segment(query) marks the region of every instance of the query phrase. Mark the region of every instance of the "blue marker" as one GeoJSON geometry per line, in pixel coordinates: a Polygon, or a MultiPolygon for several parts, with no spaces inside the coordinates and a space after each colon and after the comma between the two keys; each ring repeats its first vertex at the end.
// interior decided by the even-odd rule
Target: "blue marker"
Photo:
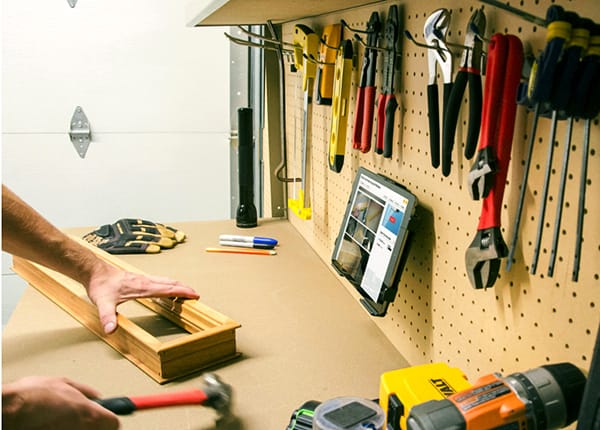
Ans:
{"type": "Polygon", "coordinates": [[[258,248],[267,249],[275,247],[279,243],[276,239],[264,237],[245,236],[235,235],[227,235],[223,234],[225,235],[220,235],[219,239],[222,245],[258,248]]]}

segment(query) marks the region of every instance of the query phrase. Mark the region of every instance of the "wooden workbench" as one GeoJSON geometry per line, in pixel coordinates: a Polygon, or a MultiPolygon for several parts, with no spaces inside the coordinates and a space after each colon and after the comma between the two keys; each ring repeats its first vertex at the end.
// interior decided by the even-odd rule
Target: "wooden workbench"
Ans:
{"type": "MultiPolygon", "coordinates": [[[[188,241],[158,255],[129,255],[122,258],[149,274],[164,275],[181,280],[196,289],[204,303],[243,324],[237,332],[239,359],[211,369],[234,388],[233,412],[236,420],[218,428],[253,430],[283,430],[293,411],[306,400],[325,400],[339,396],[378,397],[380,373],[407,366],[406,361],[382,333],[332,270],[320,259],[289,222],[277,220],[261,220],[257,228],[245,230],[237,229],[233,220],[225,221],[181,223],[174,224],[188,234],[188,241]],[[205,253],[205,247],[218,245],[218,235],[225,233],[267,236],[279,239],[278,255],[272,257],[205,253]]],[[[3,332],[3,380],[8,381],[33,374],[63,376],[92,385],[106,396],[137,395],[193,388],[202,383],[200,374],[163,385],[158,384],[33,288],[28,287],[3,332]]],[[[180,407],[140,412],[122,419],[123,430],[156,429],[215,429],[215,412],[204,407],[180,407]]],[[[88,228],[70,230],[78,235],[88,232],[88,228]]]]}

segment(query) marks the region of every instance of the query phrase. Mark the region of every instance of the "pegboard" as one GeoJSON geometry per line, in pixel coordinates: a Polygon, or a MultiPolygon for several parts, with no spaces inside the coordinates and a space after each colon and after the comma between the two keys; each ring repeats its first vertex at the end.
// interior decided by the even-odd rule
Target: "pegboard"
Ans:
{"type": "MultiPolygon", "coordinates": [[[[509,273],[505,269],[506,259],[502,260],[499,279],[488,290],[475,290],[467,279],[464,253],[474,239],[482,202],[472,200],[468,191],[467,175],[474,160],[466,160],[463,155],[468,119],[468,100],[466,96],[460,113],[450,176],[446,177],[430,163],[427,97],[428,70],[426,49],[417,46],[401,34],[399,64],[396,73],[396,97],[400,105],[396,113],[393,153],[389,160],[371,151],[365,154],[353,149],[351,143],[355,101],[364,48],[356,42],[344,167],[340,173],[331,172],[327,164],[331,107],[314,104],[308,165],[312,220],[302,220],[290,211],[289,219],[328,265],[353,181],[359,165],[378,172],[405,186],[418,197],[420,208],[415,225],[415,238],[398,287],[398,294],[386,317],[373,319],[410,364],[443,361],[460,368],[473,380],[485,373],[494,372],[511,373],[554,362],[569,361],[585,369],[589,367],[600,315],[600,226],[594,216],[600,211],[599,137],[600,129],[597,119],[592,122],[587,180],[587,193],[581,268],[578,282],[571,281],[583,142],[583,121],[576,120],[573,131],[558,254],[553,277],[546,276],[556,212],[556,196],[563,157],[565,120],[558,123],[550,187],[537,274],[529,274],[536,233],[551,121],[545,117],[539,120],[514,263],[509,273]]],[[[284,39],[291,42],[294,24],[304,23],[320,34],[324,26],[344,20],[352,27],[364,29],[372,11],[378,11],[384,20],[391,3],[400,5],[401,31],[408,30],[418,41],[423,42],[423,24],[435,8],[444,7],[452,11],[448,41],[462,45],[470,16],[476,8],[483,8],[487,19],[487,37],[497,32],[517,35],[529,51],[536,54],[545,46],[545,29],[502,10],[474,1],[448,0],[434,4],[416,0],[385,2],[283,25],[284,39]]],[[[517,110],[511,162],[506,182],[501,221],[504,240],[510,246],[533,114],[520,105],[517,110]]],[[[299,175],[303,124],[301,75],[287,70],[285,78],[287,122],[288,176],[299,175]]],[[[600,11],[591,1],[564,1],[562,6],[599,22],[600,11]]],[[[520,0],[515,6],[543,18],[553,0],[520,0]]],[[[381,87],[382,55],[378,55],[377,87],[378,95],[381,87]]],[[[453,75],[457,70],[461,52],[456,48],[453,75]]],[[[296,184],[288,184],[288,196],[294,196],[296,184]]],[[[343,282],[351,294],[356,294],[348,283],[343,282]]],[[[344,39],[354,35],[345,28],[344,39]]]]}

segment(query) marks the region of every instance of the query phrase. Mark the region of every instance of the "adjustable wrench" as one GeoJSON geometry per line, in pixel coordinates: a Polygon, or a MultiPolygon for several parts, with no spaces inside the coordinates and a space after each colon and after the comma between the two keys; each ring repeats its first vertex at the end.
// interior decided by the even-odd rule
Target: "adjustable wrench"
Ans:
{"type": "Polygon", "coordinates": [[[523,61],[523,49],[521,41],[514,35],[494,34],[490,42],[488,52],[488,70],[485,86],[482,119],[482,137],[484,144],[495,150],[498,169],[488,194],[483,200],[480,218],[476,236],[466,252],[465,258],[468,277],[473,287],[479,289],[493,286],[498,274],[502,258],[508,254],[508,248],[502,237],[500,229],[500,218],[504,191],[510,157],[516,112],[516,98],[523,61]]]}

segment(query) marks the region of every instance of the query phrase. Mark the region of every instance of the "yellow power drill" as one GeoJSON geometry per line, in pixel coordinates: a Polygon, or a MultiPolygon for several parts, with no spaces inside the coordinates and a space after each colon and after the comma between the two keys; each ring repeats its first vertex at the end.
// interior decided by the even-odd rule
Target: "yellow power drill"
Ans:
{"type": "Polygon", "coordinates": [[[550,430],[563,428],[576,420],[578,415],[587,378],[579,368],[570,363],[561,363],[541,366],[521,373],[514,373],[504,377],[496,373],[481,377],[475,384],[470,384],[460,370],[449,367],[443,363],[435,363],[389,372],[381,376],[380,405],[386,413],[387,430],[550,430]]]}

